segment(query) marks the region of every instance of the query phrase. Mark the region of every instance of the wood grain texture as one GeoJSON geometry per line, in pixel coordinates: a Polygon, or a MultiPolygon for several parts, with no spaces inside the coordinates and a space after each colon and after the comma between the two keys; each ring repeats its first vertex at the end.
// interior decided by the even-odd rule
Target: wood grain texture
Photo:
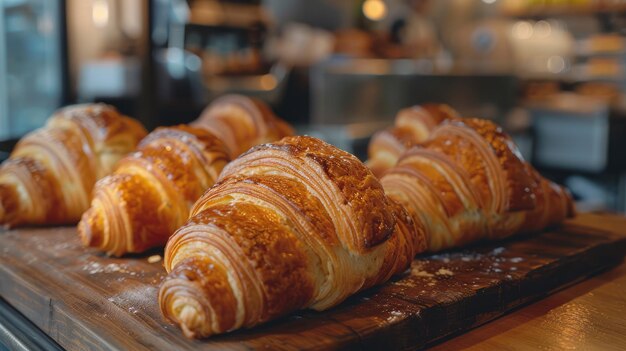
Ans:
{"type": "Polygon", "coordinates": [[[485,323],[517,307],[621,262],[626,250],[626,218],[613,216],[582,215],[559,228],[542,233],[497,243],[486,243],[458,251],[417,257],[410,271],[385,285],[361,293],[335,308],[325,312],[304,311],[260,327],[199,341],[185,339],[179,330],[162,319],[156,303],[157,286],[165,274],[161,262],[149,264],[146,255],[115,259],[81,247],[74,228],[12,230],[0,233],[0,295],[64,347],[71,350],[167,350],[188,348],[196,350],[305,349],[413,349],[485,323]]]}
{"type": "Polygon", "coordinates": [[[626,263],[622,263],[620,266],[597,275],[585,281],[562,290],[546,298],[515,311],[497,320],[474,329],[458,337],[447,340],[434,346],[432,351],[461,350],[582,350],[590,351],[626,350],[626,295],[626,263]]]}

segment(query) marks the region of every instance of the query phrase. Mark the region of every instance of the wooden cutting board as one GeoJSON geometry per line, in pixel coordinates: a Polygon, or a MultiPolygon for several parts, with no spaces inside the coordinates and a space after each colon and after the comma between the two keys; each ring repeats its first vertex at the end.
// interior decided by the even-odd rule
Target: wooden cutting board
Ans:
{"type": "Polygon", "coordinates": [[[188,348],[196,350],[295,349],[396,349],[417,348],[492,320],[508,311],[621,262],[626,251],[626,218],[616,216],[583,214],[554,230],[495,243],[485,243],[462,250],[417,257],[408,273],[384,285],[358,294],[334,309],[324,312],[304,311],[260,327],[200,341],[185,339],[177,328],[162,319],[156,303],[158,285],[165,274],[161,262],[149,264],[147,258],[159,252],[119,259],[109,258],[95,251],[81,248],[75,228],[27,229],[0,232],[0,295],[62,346],[71,350],[175,350],[188,348]]]}

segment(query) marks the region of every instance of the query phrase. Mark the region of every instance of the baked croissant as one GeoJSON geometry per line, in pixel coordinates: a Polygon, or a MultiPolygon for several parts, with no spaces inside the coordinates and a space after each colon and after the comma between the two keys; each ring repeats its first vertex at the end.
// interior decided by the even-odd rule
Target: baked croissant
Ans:
{"type": "Polygon", "coordinates": [[[278,140],[284,137],[293,135],[294,131],[287,123],[276,117],[268,106],[260,100],[240,95],[227,95],[213,101],[202,113],[200,117],[191,126],[201,127],[210,131],[224,141],[233,159],[253,146],[264,143],[278,140]]]}
{"type": "Polygon", "coordinates": [[[87,104],[67,107],[56,112],[48,121],[44,127],[28,134],[18,142],[9,159],[0,166],[0,224],[11,226],[23,224],[67,224],[77,222],[84,211],[88,208],[92,187],[96,181],[111,172],[115,163],[125,155],[134,149],[139,141],[146,135],[145,129],[137,122],[130,118],[120,115],[113,107],[102,104],[87,104]]]}
{"type": "Polygon", "coordinates": [[[433,130],[428,141],[411,149],[402,156],[397,165],[380,178],[387,195],[404,206],[414,221],[425,224],[429,250],[435,251],[460,245],[483,238],[502,238],[518,232],[538,230],[557,223],[574,213],[572,200],[567,190],[543,178],[523,159],[514,143],[500,128],[490,121],[478,119],[449,120],[433,130]]]}
{"type": "Polygon", "coordinates": [[[180,326],[187,337],[203,337],[243,327],[250,327],[301,308],[326,309],[339,303],[355,292],[385,281],[392,275],[405,270],[417,252],[425,249],[424,230],[415,223],[402,207],[388,199],[376,177],[354,156],[312,137],[289,137],[275,143],[257,146],[226,166],[217,184],[203,195],[193,207],[190,220],[169,239],[165,253],[165,266],[169,274],[162,284],[159,294],[160,309],[166,317],[180,326]]]}
{"type": "Polygon", "coordinates": [[[189,210],[195,201],[214,183],[222,169],[230,160],[226,147],[218,138],[208,131],[183,125],[172,127],[158,128],[141,141],[136,152],[129,155],[119,162],[114,173],[99,181],[95,186],[93,199],[89,210],[84,213],[78,229],[83,245],[95,247],[112,255],[119,256],[126,253],[135,253],[144,251],[150,248],[165,245],[169,236],[187,220],[189,210]]]}
{"type": "Polygon", "coordinates": [[[384,130],[374,134],[370,142],[368,149],[368,159],[367,164],[377,177],[383,176],[384,172],[394,166],[397,162],[400,156],[410,147],[421,143],[427,140],[433,129],[445,120],[460,118],[458,114],[454,109],[444,104],[423,104],[425,105],[411,107],[400,110],[397,115],[393,126],[384,130]]]}

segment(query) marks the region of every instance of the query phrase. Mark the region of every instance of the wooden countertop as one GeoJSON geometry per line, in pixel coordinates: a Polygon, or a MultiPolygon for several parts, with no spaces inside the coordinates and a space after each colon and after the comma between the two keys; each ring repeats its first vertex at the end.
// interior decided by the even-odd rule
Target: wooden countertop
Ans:
{"type": "Polygon", "coordinates": [[[149,253],[121,258],[108,257],[92,249],[82,248],[74,227],[54,228],[25,228],[0,232],[0,296],[62,347],[71,350],[144,350],[361,349],[382,350],[419,348],[452,335],[456,337],[434,347],[440,350],[469,348],[480,349],[527,349],[556,350],[577,348],[602,350],[626,349],[625,297],[626,267],[622,262],[626,251],[626,217],[582,214],[560,226],[532,235],[524,235],[497,242],[487,242],[448,252],[418,255],[410,270],[385,284],[359,293],[335,308],[323,312],[301,311],[251,330],[242,330],[204,340],[190,340],[183,337],[180,330],[163,319],[157,304],[157,287],[165,273],[160,262],[149,263],[149,253]],[[513,310],[513,315],[495,319],[513,310]],[[461,335],[478,324],[483,326],[461,335]],[[544,298],[539,302],[526,306],[528,302],[544,298]],[[609,272],[606,267],[619,267],[609,272]]]}
{"type": "Polygon", "coordinates": [[[626,350],[626,262],[620,265],[583,282],[577,284],[470,331],[457,336],[435,346],[431,350],[603,350],[626,350]]]}

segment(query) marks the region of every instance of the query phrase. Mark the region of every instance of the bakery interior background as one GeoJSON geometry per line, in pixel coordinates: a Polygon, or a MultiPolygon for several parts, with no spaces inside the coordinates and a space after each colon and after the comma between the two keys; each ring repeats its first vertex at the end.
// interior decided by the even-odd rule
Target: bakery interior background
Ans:
{"type": "Polygon", "coordinates": [[[6,158],[18,138],[41,125],[54,110],[69,103],[106,101],[150,128],[189,122],[213,99],[228,92],[260,97],[274,108],[278,115],[297,126],[298,131],[324,139],[364,159],[367,142],[373,132],[391,124],[398,109],[425,102],[446,102],[465,115],[496,120],[512,135],[524,154],[542,173],[571,188],[580,209],[626,211],[626,41],[626,1],[616,0],[287,0],[1,0],[0,5],[0,161],[6,158]]]}

